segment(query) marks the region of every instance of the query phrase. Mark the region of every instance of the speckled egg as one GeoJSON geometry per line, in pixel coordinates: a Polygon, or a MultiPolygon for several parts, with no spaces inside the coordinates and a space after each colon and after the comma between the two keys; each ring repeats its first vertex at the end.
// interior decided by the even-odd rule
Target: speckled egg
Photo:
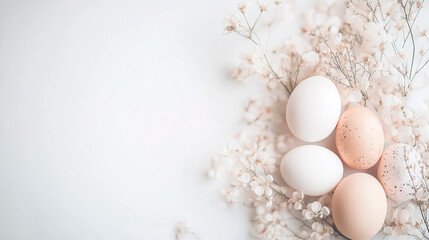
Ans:
{"type": "Polygon", "coordinates": [[[349,166],[356,169],[366,169],[370,168],[376,164],[380,158],[384,147],[384,135],[381,123],[375,114],[368,108],[361,106],[354,106],[345,111],[341,116],[337,125],[335,138],[337,149],[342,160],[349,166]]]}
{"type": "Polygon", "coordinates": [[[387,200],[383,188],[376,178],[366,173],[355,173],[344,178],[338,185],[334,192],[332,199],[332,216],[335,224],[341,233],[354,240],[366,240],[374,236],[382,227],[386,217],[387,209],[387,200]]]}
{"type": "Polygon", "coordinates": [[[419,153],[409,145],[401,143],[397,143],[386,148],[383,154],[378,167],[377,176],[385,191],[387,196],[393,200],[400,202],[411,200],[413,197],[414,191],[413,186],[419,186],[422,175],[423,164],[422,159],[419,153]]]}

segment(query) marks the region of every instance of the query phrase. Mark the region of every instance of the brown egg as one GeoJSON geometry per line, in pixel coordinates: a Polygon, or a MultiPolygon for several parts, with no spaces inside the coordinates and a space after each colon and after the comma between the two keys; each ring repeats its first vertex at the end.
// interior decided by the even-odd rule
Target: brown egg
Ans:
{"type": "Polygon", "coordinates": [[[366,173],[355,173],[344,178],[339,184],[334,192],[332,199],[332,216],[336,226],[342,234],[354,240],[361,240],[368,239],[377,234],[378,231],[382,228],[387,212],[387,200],[383,188],[376,178],[366,173]]]}
{"type": "Polygon", "coordinates": [[[376,164],[380,158],[383,151],[384,143],[384,135],[381,123],[375,114],[368,108],[361,106],[354,106],[345,111],[341,116],[336,129],[336,143],[337,149],[342,160],[349,166],[356,169],[366,169],[370,168],[376,164]]]}

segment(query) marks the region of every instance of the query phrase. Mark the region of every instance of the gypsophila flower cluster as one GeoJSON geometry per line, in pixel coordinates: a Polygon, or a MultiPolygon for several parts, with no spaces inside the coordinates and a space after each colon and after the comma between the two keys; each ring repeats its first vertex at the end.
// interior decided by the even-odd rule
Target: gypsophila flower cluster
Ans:
{"type": "Polygon", "coordinates": [[[407,205],[401,206],[391,208],[388,214],[386,221],[386,225],[383,230],[386,234],[394,236],[409,235],[414,236],[418,236],[419,232],[419,224],[411,218],[412,214],[416,212],[416,209],[414,205],[409,202],[407,205]]]}
{"type": "Polygon", "coordinates": [[[187,223],[184,221],[182,221],[177,224],[176,229],[175,239],[178,240],[199,240],[199,238],[195,233],[190,231],[188,228],[187,223]]]}
{"type": "Polygon", "coordinates": [[[310,202],[307,206],[307,209],[305,209],[302,211],[302,215],[306,218],[304,219],[310,220],[316,217],[318,217],[322,219],[325,218],[330,215],[330,211],[328,207],[324,206],[322,206],[320,202],[316,201],[311,203],[310,202]]]}
{"type": "Polygon", "coordinates": [[[241,82],[257,82],[263,85],[263,97],[251,99],[245,107],[244,118],[246,126],[222,152],[212,160],[207,176],[225,182],[222,192],[227,202],[243,204],[251,209],[252,233],[259,239],[345,239],[335,228],[330,212],[331,193],[319,198],[310,197],[287,186],[279,174],[279,162],[286,152],[300,143],[287,129],[284,116],[287,99],[299,82],[312,75],[326,75],[338,86],[344,107],[355,104],[362,104],[376,111],[381,122],[388,143],[406,143],[418,152],[419,161],[410,161],[418,156],[405,156],[407,169],[413,179],[414,200],[399,204],[389,201],[388,215],[382,231],[386,236],[397,236],[424,239],[429,238],[428,200],[429,196],[429,81],[426,75],[429,58],[429,40],[426,29],[418,20],[424,9],[424,0],[354,0],[338,1],[328,0],[318,1],[313,7],[300,11],[292,0],[264,0],[266,1],[239,2],[236,11],[225,19],[224,33],[237,35],[244,38],[249,44],[249,50],[239,55],[240,63],[232,73],[232,77],[241,82]],[[284,25],[300,25],[295,32],[284,25]],[[273,34],[279,31],[284,35],[276,36],[277,43],[272,38],[273,34]],[[300,20],[294,20],[295,14],[300,20]]]}

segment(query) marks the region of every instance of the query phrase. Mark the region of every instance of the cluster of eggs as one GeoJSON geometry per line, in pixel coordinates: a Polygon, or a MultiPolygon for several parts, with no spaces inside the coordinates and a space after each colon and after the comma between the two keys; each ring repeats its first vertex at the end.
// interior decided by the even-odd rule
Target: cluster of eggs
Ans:
{"type": "Polygon", "coordinates": [[[352,239],[367,239],[373,236],[382,228],[387,212],[387,202],[386,195],[396,201],[404,201],[412,199],[413,183],[419,176],[410,176],[406,170],[410,163],[414,168],[418,168],[421,159],[419,154],[410,146],[405,144],[393,144],[383,151],[384,147],[384,135],[381,123],[375,114],[369,108],[361,106],[351,107],[341,114],[341,100],[340,95],[334,83],[325,77],[315,76],[302,81],[295,89],[289,99],[286,110],[286,118],[288,126],[293,135],[302,141],[312,143],[326,139],[335,129],[335,144],[338,155],[326,148],[312,144],[300,146],[291,150],[284,156],[280,167],[281,173],[286,183],[293,188],[300,191],[309,196],[321,196],[334,190],[331,205],[333,219],[336,226],[344,235],[352,239]],[[344,169],[341,160],[348,166],[354,169],[362,170],[371,168],[379,162],[377,178],[365,173],[355,173],[343,178],[344,169]]]}

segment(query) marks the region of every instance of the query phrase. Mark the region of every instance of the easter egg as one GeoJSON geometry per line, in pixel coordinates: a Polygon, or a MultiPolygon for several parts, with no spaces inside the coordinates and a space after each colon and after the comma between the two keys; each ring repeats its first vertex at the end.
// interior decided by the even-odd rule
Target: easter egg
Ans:
{"type": "Polygon", "coordinates": [[[376,164],[380,158],[383,151],[384,143],[384,135],[381,123],[375,114],[368,108],[361,106],[354,106],[345,111],[340,118],[336,130],[335,139],[338,152],[342,160],[349,166],[356,169],[366,169],[370,168],[376,164]]]}
{"type": "Polygon", "coordinates": [[[387,200],[383,188],[376,178],[366,173],[356,173],[346,177],[339,183],[334,192],[332,199],[332,216],[335,224],[339,231],[346,236],[354,240],[366,240],[377,234],[377,233],[382,227],[386,217],[387,209],[387,200]]]}
{"type": "Polygon", "coordinates": [[[326,77],[318,76],[313,76],[302,81],[293,91],[288,101],[286,111],[286,118],[288,126],[293,135],[303,141],[310,142],[314,142],[319,141],[329,136],[334,129],[338,121],[341,111],[341,99],[338,90],[333,82],[326,77]]]}
{"type": "Polygon", "coordinates": [[[419,153],[409,145],[401,143],[396,143],[386,148],[381,158],[377,171],[377,176],[385,191],[387,196],[393,200],[400,202],[411,200],[413,197],[415,192],[414,188],[420,185],[420,179],[422,179],[423,164],[422,159],[419,153]]]}
{"type": "Polygon", "coordinates": [[[343,176],[343,165],[337,155],[328,149],[317,145],[303,145],[295,148],[289,151],[284,157],[281,162],[280,170],[283,177],[287,184],[293,188],[302,192],[307,195],[314,196],[318,196],[323,195],[331,191],[336,186],[343,176]]]}

